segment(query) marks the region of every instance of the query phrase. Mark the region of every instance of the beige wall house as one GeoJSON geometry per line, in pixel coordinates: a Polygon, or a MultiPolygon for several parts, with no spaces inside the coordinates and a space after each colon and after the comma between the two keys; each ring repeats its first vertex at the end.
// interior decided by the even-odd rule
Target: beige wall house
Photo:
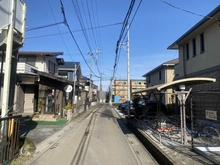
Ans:
{"type": "Polygon", "coordinates": [[[39,111],[39,106],[38,101],[41,100],[42,102],[42,106],[41,113],[53,114],[57,114],[61,112],[66,103],[65,102],[65,94],[64,87],[69,84],[72,85],[74,81],[69,81],[58,76],[58,66],[64,63],[64,59],[56,57],[63,54],[63,52],[39,52],[25,51],[21,51],[17,54],[19,55],[17,66],[17,82],[14,99],[15,101],[20,103],[19,107],[21,107],[19,112],[22,113],[31,115],[35,112],[39,111]]]}
{"type": "Polygon", "coordinates": [[[175,75],[174,79],[176,80],[184,78],[193,77],[205,77],[216,78],[216,82],[212,83],[204,84],[193,87],[193,106],[194,114],[197,119],[207,119],[211,117],[207,114],[213,114],[213,120],[219,120],[220,114],[220,103],[219,99],[220,95],[218,94],[220,89],[220,54],[219,56],[220,48],[220,21],[219,23],[220,15],[220,5],[211,12],[199,22],[167,48],[170,49],[174,49],[178,50],[179,54],[179,63],[175,67],[175,75]]]}
{"type": "MultiPolygon", "coordinates": [[[[174,59],[163,63],[155,68],[142,76],[146,78],[146,82],[147,86],[148,87],[156,85],[168,83],[173,81],[174,77],[174,66],[179,63],[179,59],[174,59]]],[[[166,91],[169,94],[165,94],[162,101],[167,105],[172,105],[174,102],[174,96],[170,93],[172,93],[172,90],[170,89],[166,91]]],[[[153,96],[149,99],[155,100],[155,98],[153,96]]]]}
{"type": "MultiPolygon", "coordinates": [[[[114,83],[112,85],[112,96],[119,96],[119,102],[123,102],[127,100],[128,98],[128,84],[126,79],[117,79],[119,80],[114,80],[114,83]]],[[[141,79],[131,79],[130,82],[130,93],[134,92],[135,90],[142,89],[146,88],[146,84],[145,80],[141,79]]]]}

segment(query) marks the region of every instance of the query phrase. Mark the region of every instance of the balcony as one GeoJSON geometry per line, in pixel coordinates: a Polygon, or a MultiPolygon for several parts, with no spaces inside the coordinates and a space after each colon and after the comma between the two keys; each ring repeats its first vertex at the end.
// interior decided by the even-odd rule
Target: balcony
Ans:
{"type": "Polygon", "coordinates": [[[30,74],[34,74],[36,70],[37,72],[38,68],[24,62],[20,62],[18,63],[17,64],[17,73],[23,73],[30,74]]]}

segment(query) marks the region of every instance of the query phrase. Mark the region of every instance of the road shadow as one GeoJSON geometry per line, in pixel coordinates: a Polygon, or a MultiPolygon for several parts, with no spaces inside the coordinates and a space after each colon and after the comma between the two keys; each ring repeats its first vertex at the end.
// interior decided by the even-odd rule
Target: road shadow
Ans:
{"type": "Polygon", "coordinates": [[[29,132],[37,127],[38,123],[32,120],[32,117],[28,116],[22,116],[20,124],[20,136],[24,136],[26,137],[29,132]]]}

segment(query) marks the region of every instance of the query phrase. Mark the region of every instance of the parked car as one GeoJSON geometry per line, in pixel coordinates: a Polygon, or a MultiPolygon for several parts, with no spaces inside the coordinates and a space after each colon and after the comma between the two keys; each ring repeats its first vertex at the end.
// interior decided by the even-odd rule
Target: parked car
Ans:
{"type": "MultiPolygon", "coordinates": [[[[130,114],[134,114],[134,110],[133,101],[131,99],[130,104],[130,114]]],[[[126,104],[125,107],[124,113],[127,114],[128,114],[128,104],[126,104]]]]}
{"type": "MultiPolygon", "coordinates": [[[[127,108],[128,110],[127,106],[128,108],[128,101],[126,101],[124,102],[120,104],[119,103],[118,110],[119,110],[123,113],[127,113],[127,108]]],[[[134,102],[130,101],[130,108],[133,114],[133,103],[134,102]]]]}
{"type": "Polygon", "coordinates": [[[123,102],[119,104],[117,109],[121,111],[122,113],[124,110],[126,105],[126,101],[124,102],[123,102]]]}
{"type": "MultiPolygon", "coordinates": [[[[148,116],[156,116],[158,112],[158,110],[157,106],[158,102],[156,101],[147,101],[147,105],[145,107],[145,100],[141,100],[138,102],[138,106],[139,107],[135,108],[134,113],[135,111],[135,116],[136,118],[142,116],[144,118],[146,118],[148,116]]],[[[167,113],[167,109],[165,104],[164,103],[160,103],[161,109],[161,113],[165,114],[167,113]]]]}

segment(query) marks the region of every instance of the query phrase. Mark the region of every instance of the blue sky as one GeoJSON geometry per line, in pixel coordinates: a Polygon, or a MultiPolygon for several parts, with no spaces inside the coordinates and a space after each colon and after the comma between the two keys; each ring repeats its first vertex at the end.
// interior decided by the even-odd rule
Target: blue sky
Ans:
{"type": "MultiPolygon", "coordinates": [[[[25,34],[25,41],[21,51],[58,51],[64,52],[64,56],[58,56],[68,61],[80,62],[83,75],[89,77],[90,73],[89,65],[91,57],[88,53],[99,50],[99,53],[93,53],[97,63],[93,61],[92,68],[94,75],[91,77],[96,85],[100,86],[99,72],[103,73],[103,79],[102,84],[103,90],[108,89],[113,72],[113,67],[115,63],[116,50],[116,46],[122,27],[122,23],[124,20],[130,4],[129,0],[91,0],[87,2],[84,0],[78,0],[79,7],[82,14],[79,21],[77,17],[76,7],[74,9],[73,1],[76,5],[77,0],[62,0],[68,25],[72,32],[74,39],[69,32],[67,26],[63,24],[58,24],[53,26],[45,27],[44,26],[62,22],[64,18],[61,12],[60,0],[40,0],[36,1],[30,0],[24,0],[27,6],[26,24],[27,30],[25,34]],[[80,26],[80,21],[84,23],[84,33],[82,30],[82,26],[80,26]],[[35,30],[33,29],[37,27],[43,27],[35,30]]],[[[206,15],[219,5],[219,0],[186,0],[182,1],[172,0],[143,0],[135,16],[130,28],[130,79],[143,79],[143,75],[164,62],[178,57],[178,52],[173,50],[167,50],[167,47],[171,44],[203,18],[201,15],[206,15]],[[191,13],[184,11],[185,10],[190,11],[191,13]],[[173,6],[167,4],[172,4],[173,6]]],[[[115,78],[127,79],[127,58],[124,41],[120,50],[120,57],[116,68],[115,78]]],[[[131,22],[140,0],[136,0],[135,4],[129,20],[131,22]]]]}

